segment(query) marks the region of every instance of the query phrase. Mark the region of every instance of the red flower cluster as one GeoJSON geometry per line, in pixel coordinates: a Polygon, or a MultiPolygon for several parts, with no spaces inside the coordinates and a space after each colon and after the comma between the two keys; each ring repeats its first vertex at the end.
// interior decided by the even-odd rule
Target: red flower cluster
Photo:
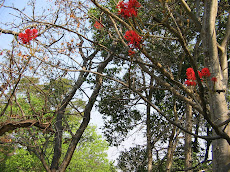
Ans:
{"type": "Polygon", "coordinates": [[[96,21],[94,25],[94,26],[96,29],[100,29],[103,28],[102,24],[97,21],[96,21]]]}
{"type": "MultiPolygon", "coordinates": [[[[195,86],[196,84],[195,79],[196,81],[195,73],[193,69],[194,68],[188,68],[186,71],[187,80],[185,82],[186,85],[189,86],[195,86]]],[[[203,82],[202,77],[210,77],[211,73],[210,75],[210,72],[208,68],[204,68],[200,71],[202,72],[198,71],[199,76],[201,80],[201,82],[202,80],[203,82]]],[[[210,80],[214,81],[212,82],[216,82],[217,79],[214,77],[210,80]]]]}
{"type": "Polygon", "coordinates": [[[187,79],[190,80],[196,80],[195,73],[193,69],[194,68],[187,68],[186,73],[187,79]]]}
{"type": "Polygon", "coordinates": [[[186,71],[186,75],[188,80],[185,81],[185,84],[188,86],[195,86],[196,84],[195,79],[196,81],[195,73],[193,69],[194,68],[188,68],[186,71]]]}
{"type": "Polygon", "coordinates": [[[208,68],[203,68],[201,71],[202,76],[206,77],[210,77],[211,73],[210,75],[210,72],[208,68]]]}
{"type": "Polygon", "coordinates": [[[129,54],[127,55],[131,56],[136,53],[134,52],[136,51],[132,51],[130,48],[128,51],[129,54]]]}
{"type": "Polygon", "coordinates": [[[20,40],[24,43],[22,44],[29,44],[31,40],[35,39],[37,36],[37,32],[39,32],[35,29],[29,30],[31,29],[27,29],[26,28],[25,33],[19,33],[19,35],[18,35],[20,40]]]}
{"type": "Polygon", "coordinates": [[[119,15],[121,15],[125,18],[127,18],[133,16],[137,16],[137,8],[139,8],[141,6],[139,2],[136,0],[129,0],[126,4],[124,1],[120,1],[117,5],[117,7],[119,10],[119,15]]]}
{"type": "Polygon", "coordinates": [[[133,30],[130,30],[126,32],[124,36],[124,37],[128,42],[129,40],[129,45],[132,45],[134,47],[140,48],[139,47],[141,41],[141,37],[133,30]]]}
{"type": "Polygon", "coordinates": [[[193,81],[186,80],[185,83],[187,86],[195,86],[197,84],[195,83],[197,82],[193,81]]]}
{"type": "Polygon", "coordinates": [[[217,79],[216,77],[212,77],[212,79],[211,79],[214,83],[215,81],[216,83],[217,79]]]}

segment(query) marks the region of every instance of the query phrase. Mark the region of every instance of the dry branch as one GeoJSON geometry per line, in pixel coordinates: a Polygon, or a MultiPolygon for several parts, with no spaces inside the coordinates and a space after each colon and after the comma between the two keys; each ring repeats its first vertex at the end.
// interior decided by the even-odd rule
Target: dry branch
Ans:
{"type": "Polygon", "coordinates": [[[40,129],[46,130],[51,132],[55,132],[50,128],[51,124],[49,123],[42,123],[37,120],[27,119],[29,120],[24,120],[17,122],[8,122],[0,123],[0,136],[4,135],[7,132],[20,128],[27,128],[33,126],[35,126],[39,128],[40,129]]]}

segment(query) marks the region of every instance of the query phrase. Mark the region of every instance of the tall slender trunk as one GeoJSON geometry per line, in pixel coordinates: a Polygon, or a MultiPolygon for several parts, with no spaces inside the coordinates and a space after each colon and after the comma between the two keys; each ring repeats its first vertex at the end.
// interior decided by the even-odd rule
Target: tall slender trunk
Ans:
{"type": "MultiPolygon", "coordinates": [[[[185,143],[184,147],[185,151],[184,154],[185,152],[185,169],[188,169],[192,167],[192,147],[191,149],[192,143],[191,145],[192,141],[192,138],[190,134],[186,133],[185,134],[185,143]]],[[[186,129],[190,132],[192,132],[192,106],[188,104],[186,106],[186,129]]],[[[192,172],[192,170],[185,170],[188,172],[192,172]]]]}
{"type": "MultiPolygon", "coordinates": [[[[176,126],[173,126],[172,132],[169,139],[169,142],[167,150],[167,155],[166,168],[166,172],[170,172],[172,167],[173,159],[173,153],[176,147],[178,139],[178,130],[176,126]]],[[[174,111],[175,120],[177,123],[178,119],[177,111],[176,106],[176,102],[174,98],[173,105],[174,103],[174,108],[173,112],[174,111]]]]}
{"type": "Polygon", "coordinates": [[[177,135],[178,132],[177,127],[174,126],[172,133],[170,137],[168,146],[167,151],[167,155],[166,168],[166,172],[170,172],[172,167],[173,161],[173,153],[176,147],[178,138],[177,135]]]}
{"type": "MultiPolygon", "coordinates": [[[[151,105],[149,104],[147,104],[147,116],[146,120],[147,130],[147,149],[148,165],[148,172],[152,172],[152,163],[153,159],[152,154],[152,150],[151,137],[152,139],[151,126],[152,126],[151,123],[151,105]]],[[[151,88],[150,87],[148,98],[148,99],[151,103],[152,97],[152,92],[153,92],[151,88]]],[[[152,80],[151,78],[150,85],[152,85],[153,78],[152,80]]]]}
{"type": "Polygon", "coordinates": [[[62,145],[63,128],[62,124],[62,120],[64,112],[62,111],[58,111],[57,114],[55,125],[56,130],[54,142],[54,153],[51,165],[51,171],[54,172],[58,169],[58,166],[61,155],[62,145]]]}
{"type": "MultiPolygon", "coordinates": [[[[225,121],[229,118],[228,115],[228,109],[226,100],[225,95],[227,93],[223,92],[217,93],[216,90],[225,90],[226,83],[226,79],[224,73],[227,68],[226,64],[220,64],[227,61],[218,57],[218,52],[215,27],[218,5],[218,0],[209,0],[205,1],[203,23],[203,44],[204,48],[205,60],[206,64],[209,68],[212,75],[217,78],[217,83],[216,81],[214,86],[212,82],[209,83],[210,87],[213,87],[213,91],[209,93],[209,97],[211,117],[212,121],[217,125],[225,121]],[[224,65],[225,69],[221,69],[224,65]]],[[[226,172],[230,171],[230,147],[226,140],[222,139],[212,141],[213,167],[213,172],[226,172]]],[[[222,126],[222,130],[230,137],[230,127],[228,123],[228,126],[222,126]]],[[[213,135],[217,135],[216,134],[213,130],[213,135]]],[[[226,58],[226,56],[221,56],[224,57],[226,58]]]]}
{"type": "MultiPolygon", "coordinates": [[[[80,126],[73,137],[67,151],[63,160],[60,166],[58,171],[60,172],[64,172],[68,166],[72,158],[74,152],[78,143],[79,143],[81,137],[84,132],[90,121],[91,111],[93,107],[102,85],[103,81],[102,76],[98,75],[96,77],[96,84],[87,104],[84,110],[84,115],[83,120],[80,126]]],[[[97,72],[101,74],[104,70],[108,64],[113,58],[113,54],[111,53],[112,54],[108,54],[107,58],[102,62],[99,64],[97,72]]]]}
{"type": "MultiPolygon", "coordinates": [[[[147,112],[147,122],[146,120],[147,126],[147,149],[148,165],[148,172],[152,172],[152,162],[153,160],[152,155],[152,151],[151,138],[152,134],[151,133],[151,129],[150,116],[150,112],[151,111],[147,112]]],[[[150,109],[150,106],[148,106],[147,109],[150,109]]]]}
{"type": "MultiPolygon", "coordinates": [[[[217,139],[219,140],[214,140],[212,143],[212,147],[213,167],[213,171],[216,172],[230,172],[230,146],[226,140],[224,139],[217,139]]],[[[229,119],[227,112],[228,112],[227,105],[224,94],[220,92],[220,96],[218,93],[216,93],[210,96],[210,106],[212,118],[212,121],[215,121],[217,125],[229,119]]],[[[224,126],[222,127],[221,127],[229,136],[230,134],[230,126],[228,123],[228,125],[224,130],[224,126]]],[[[213,130],[213,135],[215,136],[216,134],[213,130]]]]}

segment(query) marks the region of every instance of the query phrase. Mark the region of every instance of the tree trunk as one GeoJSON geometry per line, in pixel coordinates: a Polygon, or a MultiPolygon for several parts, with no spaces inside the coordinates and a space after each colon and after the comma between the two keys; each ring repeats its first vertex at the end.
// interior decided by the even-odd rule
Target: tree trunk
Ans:
{"type": "Polygon", "coordinates": [[[63,131],[62,120],[64,112],[65,111],[58,111],[57,114],[55,126],[56,130],[54,142],[54,153],[51,165],[51,171],[54,172],[58,169],[58,166],[61,155],[62,149],[62,141],[63,131]]]}
{"type": "MultiPolygon", "coordinates": [[[[80,141],[81,137],[83,134],[90,121],[91,111],[93,107],[100,90],[103,82],[102,76],[98,75],[96,77],[96,84],[93,92],[90,97],[88,102],[84,110],[84,115],[83,120],[80,126],[73,137],[67,151],[63,160],[59,168],[59,172],[64,172],[68,166],[72,158],[74,152],[79,141],[80,141]]],[[[100,64],[97,71],[99,74],[103,73],[104,70],[108,64],[112,59],[113,58],[113,54],[111,53],[112,54],[108,54],[107,58],[102,62],[100,64]]]]}
{"type": "Polygon", "coordinates": [[[167,150],[167,155],[166,168],[166,172],[170,172],[172,167],[173,159],[173,153],[176,147],[178,138],[177,135],[178,133],[177,127],[174,126],[172,133],[170,137],[170,138],[167,150]],[[173,137],[175,137],[176,135],[176,138],[173,137]]]}
{"type": "MultiPolygon", "coordinates": [[[[153,162],[152,154],[152,150],[151,137],[152,139],[151,126],[152,126],[151,123],[151,117],[150,119],[151,111],[151,106],[148,102],[147,107],[147,116],[146,120],[147,130],[147,149],[148,165],[148,172],[152,172],[152,160],[153,162]]],[[[148,99],[151,103],[152,97],[152,90],[150,87],[148,98],[148,99]]],[[[151,78],[150,85],[152,85],[153,78],[152,80],[151,78]]]]}
{"type": "MultiPolygon", "coordinates": [[[[219,59],[218,54],[215,26],[216,19],[218,6],[218,0],[211,0],[207,1],[204,1],[205,3],[203,23],[203,44],[204,48],[205,60],[207,66],[210,70],[212,77],[217,77],[217,82],[214,84],[210,82],[209,83],[210,88],[213,88],[213,91],[209,93],[209,97],[211,117],[212,121],[217,125],[225,121],[229,118],[227,114],[228,114],[228,109],[226,100],[225,96],[225,92],[216,93],[216,90],[225,90],[225,85],[226,81],[224,79],[223,72],[220,67],[227,64],[222,64],[220,63],[227,60],[219,59]]],[[[230,171],[230,147],[226,140],[222,139],[219,139],[212,142],[213,166],[213,172],[226,172],[230,171]]],[[[230,127],[228,124],[224,130],[230,137],[230,127]]],[[[213,130],[213,135],[217,135],[216,134],[213,130]]],[[[222,125],[222,130],[224,127],[222,125]]]]}
{"type": "MultiPolygon", "coordinates": [[[[172,167],[173,159],[173,152],[174,152],[177,145],[178,137],[178,130],[176,126],[173,126],[172,133],[170,136],[169,141],[168,147],[167,150],[167,155],[166,168],[166,172],[170,172],[172,167]]],[[[174,106],[174,108],[173,112],[174,111],[175,120],[177,123],[178,119],[177,111],[176,107],[176,103],[175,98],[173,102],[174,106]]]]}
{"type": "Polygon", "coordinates": [[[151,138],[151,131],[149,126],[150,122],[149,124],[150,118],[147,117],[147,150],[148,164],[148,172],[152,172],[152,160],[153,162],[152,153],[151,138]]]}
{"type": "MultiPolygon", "coordinates": [[[[185,147],[184,145],[185,153],[185,169],[188,169],[192,167],[192,147],[191,149],[192,143],[191,145],[192,141],[192,138],[190,134],[186,133],[185,134],[185,147]]],[[[188,104],[186,106],[186,129],[190,132],[192,132],[192,106],[188,104]]],[[[186,170],[184,171],[191,172],[192,172],[192,170],[186,170]]]]}

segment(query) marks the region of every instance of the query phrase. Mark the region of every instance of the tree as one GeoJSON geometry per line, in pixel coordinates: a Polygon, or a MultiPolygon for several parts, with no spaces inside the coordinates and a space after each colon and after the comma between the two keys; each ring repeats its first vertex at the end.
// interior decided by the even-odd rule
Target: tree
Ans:
{"type": "Polygon", "coordinates": [[[27,150],[18,147],[15,151],[14,154],[14,155],[8,157],[5,161],[6,162],[1,162],[1,165],[5,164],[3,165],[5,166],[1,168],[1,171],[7,172],[12,171],[33,171],[45,171],[44,168],[38,158],[34,154],[30,154],[27,150]]]}
{"type": "MultiPolygon", "coordinates": [[[[92,171],[113,171],[115,170],[112,164],[108,161],[106,152],[108,145],[106,141],[102,139],[102,137],[96,133],[96,126],[89,126],[80,142],[75,151],[72,159],[69,166],[66,171],[87,171],[85,172],[92,171]]],[[[8,151],[14,147],[14,153],[10,155],[7,155],[6,159],[1,160],[1,171],[5,172],[10,171],[45,171],[45,170],[41,162],[35,154],[26,149],[26,147],[21,147],[20,145],[12,146],[14,143],[13,139],[8,146],[8,151]]],[[[69,138],[65,138],[62,146],[65,151],[68,147],[69,138]]],[[[53,146],[49,145],[46,151],[50,153],[53,146]]],[[[50,159],[50,157],[47,158],[50,159]]]]}
{"type": "Polygon", "coordinates": [[[46,5],[46,11],[39,10],[35,1],[29,1],[25,12],[22,7],[6,6],[2,5],[21,20],[6,21],[10,23],[1,25],[1,31],[5,34],[13,35],[12,47],[10,52],[8,49],[1,50],[1,54],[5,60],[1,64],[1,82],[2,101],[5,105],[1,107],[1,135],[13,130],[18,130],[21,128],[27,128],[32,125],[36,127],[38,131],[42,130],[45,134],[44,144],[52,141],[53,145],[52,159],[48,161],[44,145],[36,142],[38,140],[35,129],[28,131],[30,135],[31,141],[27,143],[23,140],[19,140],[21,145],[25,146],[35,153],[42,163],[46,171],[65,171],[70,162],[77,145],[85,130],[89,123],[92,108],[96,100],[98,92],[101,87],[101,76],[96,76],[93,81],[88,85],[94,88],[89,91],[81,88],[86,81],[91,69],[97,74],[102,73],[107,64],[112,60],[112,53],[107,53],[107,58],[100,57],[99,50],[96,46],[98,43],[92,41],[87,35],[88,33],[87,28],[83,27],[86,23],[84,10],[85,3],[73,3],[71,8],[65,8],[68,2],[62,1],[50,2],[44,2],[46,5]],[[44,82],[51,79],[56,80],[66,77],[73,81],[71,86],[66,90],[55,95],[55,100],[52,96],[52,90],[45,90],[28,78],[31,77],[37,77],[44,82]],[[28,81],[28,86],[26,92],[25,102],[32,109],[31,113],[27,116],[24,109],[17,101],[20,94],[17,89],[19,84],[23,78],[28,81]],[[43,101],[41,109],[31,102],[33,96],[31,93],[31,87],[37,91],[43,101]],[[70,115],[81,116],[81,125],[70,128],[69,122],[66,117],[70,115]],[[64,157],[63,141],[64,137],[63,135],[67,130],[70,135],[70,141],[64,157]],[[83,98],[83,94],[86,98],[86,104],[83,109],[74,105],[74,100],[83,98]],[[18,109],[17,114],[11,114],[13,106],[15,102],[18,109]],[[69,115],[66,109],[70,105],[72,109],[69,115]],[[86,48],[93,46],[93,49],[86,48]]]}
{"type": "MultiPolygon", "coordinates": [[[[7,145],[7,150],[2,153],[1,167],[2,171],[21,171],[19,170],[27,171],[31,170],[36,171],[45,171],[44,167],[36,155],[32,148],[33,147],[32,143],[29,145],[31,139],[36,142],[37,142],[36,146],[43,145],[43,151],[46,152],[46,162],[48,163],[52,158],[52,145],[54,139],[52,135],[48,135],[38,131],[32,126],[28,126],[27,129],[19,130],[15,130],[18,132],[13,132],[11,139],[6,139],[3,135],[2,143],[6,144],[1,148],[4,149],[7,145]],[[19,140],[13,138],[20,138],[20,142],[19,140]]],[[[103,140],[101,136],[97,134],[96,127],[89,125],[86,130],[79,143],[75,151],[67,171],[113,171],[114,169],[113,165],[108,161],[106,151],[108,147],[107,141],[103,140]]],[[[48,98],[53,99],[48,102],[50,102],[49,109],[52,109],[55,104],[59,103],[59,94],[64,94],[61,92],[70,90],[71,81],[67,79],[61,79],[53,81],[52,79],[49,83],[40,86],[48,94],[53,91],[53,95],[48,98]]],[[[44,106],[42,103],[44,102],[43,97],[39,95],[39,92],[30,90],[30,104],[36,104],[33,110],[26,102],[23,97],[17,99],[18,104],[20,104],[26,116],[32,116],[37,111],[41,111],[44,106]],[[31,111],[35,111],[32,114],[31,111]]],[[[81,118],[79,113],[78,117],[74,116],[68,116],[65,120],[69,121],[70,128],[72,131],[76,131],[76,128],[79,127],[81,118]]],[[[66,151],[68,148],[68,144],[71,140],[70,134],[65,131],[62,146],[63,151],[66,151]]],[[[25,92],[24,88],[25,88],[28,83],[24,78],[21,82],[17,88],[21,88],[16,92],[25,92]]],[[[84,101],[78,100],[72,103],[75,107],[83,109],[85,105],[84,101]]],[[[12,104],[13,108],[12,113],[15,114],[18,108],[16,104],[12,104]]],[[[71,114],[75,112],[71,108],[67,108],[65,112],[71,114]]],[[[31,80],[36,81],[36,78],[30,78],[31,80]]],[[[50,118],[50,116],[46,116],[46,118],[50,118]]]]}
{"type": "Polygon", "coordinates": [[[141,146],[138,146],[134,147],[129,149],[131,150],[126,150],[121,152],[121,154],[118,159],[118,167],[123,171],[130,171],[143,172],[147,171],[147,155],[145,149],[144,150],[141,146]]]}
{"type": "MultiPolygon", "coordinates": [[[[160,144],[165,139],[169,145],[174,145],[173,149],[168,149],[168,154],[162,150],[162,145],[153,147],[154,151],[159,152],[168,156],[167,168],[170,168],[173,158],[169,155],[180,146],[183,140],[178,139],[178,134],[182,132],[186,133],[187,146],[191,147],[190,138],[187,134],[192,135],[194,142],[197,143],[198,137],[206,142],[206,147],[204,163],[207,159],[211,141],[213,148],[213,171],[229,171],[230,156],[229,149],[230,138],[228,110],[226,97],[228,80],[228,70],[227,57],[229,49],[228,41],[230,36],[228,1],[224,0],[198,1],[192,2],[183,0],[177,1],[141,1],[131,0],[124,2],[90,0],[94,6],[80,2],[57,0],[54,8],[46,11],[48,18],[43,18],[45,14],[35,16],[36,4],[32,0],[32,15],[27,14],[21,9],[10,8],[19,12],[18,18],[23,19],[14,25],[1,25],[1,33],[15,35],[15,40],[20,39],[20,44],[13,42],[11,51],[3,51],[3,55],[7,58],[8,62],[2,65],[2,76],[4,83],[1,88],[9,90],[9,96],[5,96],[6,105],[1,112],[4,121],[9,114],[5,114],[6,110],[11,104],[16,93],[16,88],[27,68],[31,68],[35,74],[44,73],[44,79],[53,77],[55,79],[66,76],[73,77],[69,72],[79,72],[69,92],[61,97],[60,102],[53,111],[54,116],[52,126],[55,131],[54,154],[50,168],[45,162],[42,149],[36,151],[40,153],[40,158],[47,171],[65,171],[72,157],[74,151],[90,119],[90,113],[96,101],[101,88],[110,84],[107,80],[112,80],[118,85],[113,92],[117,95],[124,96],[127,100],[123,103],[116,100],[117,105],[121,105],[116,121],[120,122],[120,130],[125,134],[132,128],[131,124],[141,119],[139,115],[144,113],[132,108],[125,107],[133,100],[151,107],[146,116],[148,143],[150,143],[150,135],[157,136],[161,128],[170,125],[168,132],[157,137],[160,144]],[[85,95],[87,89],[82,89],[86,80],[94,90],[88,98],[84,111],[83,123],[74,134],[65,157],[60,164],[63,134],[66,125],[64,120],[66,115],[65,111],[78,91],[85,95]],[[193,128],[196,128],[195,132],[191,132],[191,128],[187,128],[185,122],[185,106],[191,106],[192,112],[193,128]],[[26,40],[21,32],[29,27],[33,30],[25,30],[32,35],[28,38],[33,38],[38,34],[33,42],[37,47],[27,43],[33,40],[26,40]],[[91,29],[93,34],[92,39],[86,36],[88,23],[95,27],[91,29]],[[149,126],[149,117],[161,120],[155,125],[149,126]],[[25,28],[20,31],[12,28],[25,24],[25,28]],[[80,62],[72,55],[77,52],[80,54],[80,62]],[[36,26],[39,31],[37,34],[32,28],[36,26]],[[84,19],[86,15],[90,18],[89,22],[84,19]],[[149,127],[157,129],[149,132],[149,127]],[[159,93],[160,97],[153,97],[159,93]],[[129,121],[126,126],[124,121],[129,121]],[[116,73],[119,69],[122,73],[116,73]],[[200,121],[196,120],[199,115],[200,121]],[[33,59],[33,64],[29,62],[33,59]],[[206,126],[206,131],[202,130],[206,126]],[[223,158],[219,158],[221,154],[223,158]]],[[[151,150],[148,144],[149,171],[151,171],[151,150]]],[[[204,162],[203,161],[195,162],[191,168],[195,168],[204,162]]],[[[184,162],[186,169],[175,169],[178,170],[191,170],[190,165],[184,162]]],[[[41,129],[44,123],[36,123],[41,129]]],[[[165,160],[160,155],[156,160],[165,160]]],[[[191,149],[185,154],[190,155],[191,149]]]]}
{"type": "MultiPolygon", "coordinates": [[[[120,81],[120,84],[130,89],[141,97],[145,102],[150,103],[155,110],[172,124],[178,127],[190,135],[204,139],[207,141],[213,140],[213,171],[225,171],[229,170],[228,164],[230,155],[229,150],[229,121],[226,94],[228,80],[227,73],[227,54],[229,47],[227,43],[229,39],[229,14],[226,9],[227,1],[205,1],[205,3],[197,0],[195,4],[191,2],[186,2],[182,0],[177,3],[170,1],[151,2],[153,1],[139,1],[143,7],[138,10],[140,4],[136,1],[120,2],[117,4],[110,2],[107,7],[103,4],[103,6],[97,1],[91,0],[99,10],[109,17],[101,22],[112,23],[113,26],[107,26],[107,29],[112,28],[118,39],[126,48],[127,54],[122,55],[123,51],[118,53],[120,58],[127,62],[138,64],[140,70],[150,77],[154,78],[154,85],[158,84],[165,88],[172,95],[185,102],[201,115],[212,128],[213,136],[202,136],[191,132],[191,129],[186,129],[186,127],[174,121],[161,109],[155,103],[148,100],[147,95],[143,95],[140,88],[135,88],[127,82],[120,81]],[[185,84],[192,86],[192,91],[183,84],[185,71],[190,65],[194,71],[194,79],[187,77],[185,84]],[[158,38],[167,45],[161,50],[156,48],[159,42],[158,38]],[[207,75],[203,73],[199,74],[198,69],[209,69],[211,74],[207,75]],[[168,47],[167,53],[171,53],[172,57],[168,57],[164,52],[168,47]],[[166,56],[164,56],[154,53],[154,49],[166,56]],[[116,5],[118,13],[113,11],[116,5]],[[173,46],[176,49],[168,49],[173,46]],[[174,77],[179,73],[178,78],[174,77]],[[127,57],[128,51],[130,58],[127,57]],[[129,42],[128,46],[125,41],[129,42]],[[111,3],[113,7],[111,11],[111,3]],[[136,52],[132,51],[136,48],[136,52]],[[176,63],[175,59],[179,60],[176,63]],[[202,47],[198,46],[202,44],[202,47]]],[[[144,88],[149,88],[153,85],[144,85],[144,88]]],[[[187,164],[187,171],[191,166],[187,164]]],[[[139,82],[135,82],[135,86],[139,82]]]]}

